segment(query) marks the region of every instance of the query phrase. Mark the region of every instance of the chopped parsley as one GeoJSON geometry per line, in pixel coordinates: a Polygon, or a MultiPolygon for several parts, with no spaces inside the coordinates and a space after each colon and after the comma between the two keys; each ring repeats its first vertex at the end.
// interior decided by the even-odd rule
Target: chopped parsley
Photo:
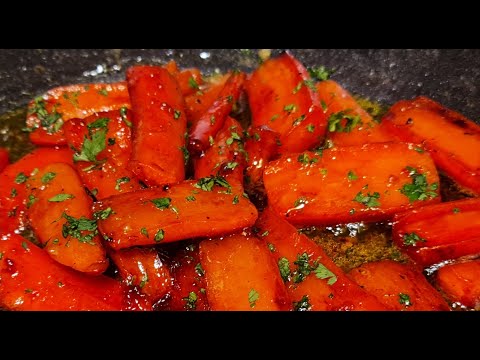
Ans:
{"type": "Polygon", "coordinates": [[[92,162],[96,164],[101,163],[96,157],[106,148],[106,129],[101,129],[92,134],[91,134],[90,138],[86,136],[84,137],[84,141],[82,145],[81,154],[75,153],[73,157],[74,162],[83,161],[88,162],[92,162]]]}
{"type": "Polygon", "coordinates": [[[120,113],[122,120],[127,126],[131,128],[133,124],[127,119],[127,107],[121,107],[119,111],[120,111],[120,113]]]}
{"type": "Polygon", "coordinates": [[[195,272],[200,276],[204,276],[205,274],[204,270],[201,265],[201,263],[197,263],[195,266],[195,272]]]}
{"type": "Polygon", "coordinates": [[[108,208],[94,212],[93,215],[94,219],[99,220],[105,220],[111,215],[115,213],[111,207],[108,207],[108,208]]]}
{"type": "Polygon", "coordinates": [[[289,260],[285,257],[283,257],[278,260],[278,265],[280,273],[281,276],[284,282],[286,282],[290,280],[290,277],[291,273],[289,260]]]}
{"type": "Polygon", "coordinates": [[[275,246],[271,243],[267,243],[267,245],[269,249],[272,253],[276,251],[276,250],[275,246]]]}
{"type": "Polygon", "coordinates": [[[410,297],[408,294],[400,293],[398,294],[399,298],[399,303],[406,306],[410,306],[412,305],[410,297]]]}
{"type": "Polygon", "coordinates": [[[265,231],[259,236],[264,237],[269,235],[269,231],[267,230],[265,231]]]}
{"type": "Polygon", "coordinates": [[[176,110],[175,108],[174,113],[174,119],[179,119],[181,116],[181,112],[180,110],[176,110]]]}
{"type": "Polygon", "coordinates": [[[231,170],[235,169],[238,165],[238,162],[228,162],[227,164],[226,162],[225,168],[227,169],[231,169],[231,170]]]}
{"type": "Polygon", "coordinates": [[[90,131],[93,129],[97,129],[106,128],[110,120],[109,118],[105,117],[101,118],[100,118],[91,123],[87,125],[88,130],[90,131]]]}
{"type": "Polygon", "coordinates": [[[235,205],[239,203],[239,199],[238,195],[235,195],[232,201],[232,205],[233,204],[235,205]]]}
{"type": "Polygon", "coordinates": [[[362,204],[366,207],[368,208],[373,207],[379,207],[381,203],[377,200],[380,198],[380,194],[377,192],[372,193],[374,194],[367,193],[367,195],[363,195],[361,191],[355,196],[356,197],[352,200],[362,204]]]}
{"type": "Polygon", "coordinates": [[[357,126],[362,124],[361,119],[359,115],[354,115],[346,114],[347,110],[343,111],[340,111],[332,114],[328,119],[328,131],[333,132],[349,132],[357,126]],[[343,119],[347,119],[345,126],[341,122],[343,119]]]}
{"type": "Polygon", "coordinates": [[[414,232],[410,233],[405,233],[403,236],[403,243],[408,246],[416,246],[417,242],[426,242],[426,239],[423,238],[414,232]]]}
{"type": "Polygon", "coordinates": [[[308,124],[310,125],[307,125],[307,131],[313,133],[315,128],[316,127],[312,124],[308,124]]]}
{"type": "Polygon", "coordinates": [[[307,154],[309,153],[302,153],[297,157],[297,161],[305,165],[312,164],[313,164],[319,161],[319,158],[316,157],[310,158],[311,157],[307,154]]]}
{"type": "Polygon", "coordinates": [[[164,238],[164,231],[163,229],[159,229],[155,235],[154,238],[155,242],[161,242],[164,238]]]}
{"type": "Polygon", "coordinates": [[[285,106],[284,107],[284,111],[289,112],[287,113],[292,113],[296,111],[297,110],[297,106],[294,104],[289,104],[285,106]]]}
{"type": "Polygon", "coordinates": [[[191,195],[189,196],[187,196],[186,199],[187,201],[191,202],[196,200],[195,196],[191,195]]]}
{"type": "Polygon", "coordinates": [[[56,111],[56,107],[55,105],[50,113],[46,110],[46,102],[42,97],[38,97],[34,99],[33,105],[29,108],[29,114],[35,114],[40,121],[40,125],[45,128],[49,134],[56,132],[63,126],[63,122],[61,114],[56,111]]]}
{"type": "Polygon", "coordinates": [[[33,195],[29,195],[27,199],[26,207],[29,208],[39,199],[37,198],[33,195]]]}
{"type": "Polygon", "coordinates": [[[293,305],[294,311],[308,311],[311,309],[311,305],[309,302],[309,300],[308,295],[303,295],[303,297],[297,302],[293,302],[293,305]]]}
{"type": "Polygon", "coordinates": [[[122,183],[126,183],[130,182],[130,178],[128,177],[122,177],[116,180],[115,190],[120,191],[120,186],[122,183]]]}
{"type": "Polygon", "coordinates": [[[187,165],[189,161],[190,157],[190,154],[186,146],[181,146],[180,149],[183,155],[184,160],[184,164],[187,165]]]}
{"type": "Polygon", "coordinates": [[[101,89],[97,91],[100,95],[104,96],[108,96],[108,92],[107,89],[103,88],[105,89],[101,89]]]}
{"type": "Polygon", "coordinates": [[[43,184],[47,184],[48,183],[55,178],[56,174],[57,173],[51,172],[47,172],[42,176],[41,181],[43,184]]]}
{"type": "Polygon", "coordinates": [[[410,176],[412,180],[412,184],[404,184],[400,191],[403,194],[408,197],[410,202],[419,201],[423,201],[437,197],[439,195],[435,192],[438,188],[438,183],[428,184],[427,179],[425,174],[419,174],[416,169],[409,166],[405,168],[410,172],[410,176]]]}
{"type": "Polygon", "coordinates": [[[318,267],[314,270],[315,274],[318,279],[328,279],[327,284],[329,285],[333,285],[337,280],[337,276],[322,264],[318,262],[318,267]]]}
{"type": "Polygon", "coordinates": [[[10,197],[13,198],[17,196],[18,194],[17,190],[14,188],[11,189],[10,197]]]}
{"type": "Polygon", "coordinates": [[[29,249],[28,245],[26,241],[22,241],[21,245],[24,249],[28,251],[29,249]]]}
{"type": "Polygon", "coordinates": [[[171,203],[171,198],[166,197],[164,198],[159,198],[150,200],[155,206],[156,208],[161,210],[166,209],[168,209],[171,203]]]}
{"type": "Polygon", "coordinates": [[[299,283],[303,281],[309,274],[317,268],[317,264],[315,261],[313,265],[312,266],[309,262],[310,258],[308,254],[306,253],[300,254],[302,255],[297,254],[297,258],[294,262],[294,265],[297,265],[297,267],[293,272],[293,276],[292,278],[294,283],[299,283]]]}
{"type": "Polygon", "coordinates": [[[328,80],[330,77],[335,71],[336,70],[329,70],[325,68],[327,67],[321,66],[314,68],[308,68],[308,72],[311,77],[316,80],[321,81],[328,80]]]}
{"type": "Polygon", "coordinates": [[[62,235],[65,239],[70,236],[79,240],[80,242],[95,245],[95,242],[93,242],[93,238],[98,234],[98,230],[96,220],[92,220],[87,218],[83,216],[77,219],[63,212],[62,217],[68,221],[63,224],[62,231],[62,235]]]}
{"type": "Polygon", "coordinates": [[[294,205],[295,208],[300,206],[301,205],[305,205],[307,203],[307,199],[303,196],[295,200],[294,205]]]}
{"type": "Polygon", "coordinates": [[[49,202],[62,202],[69,199],[74,199],[75,197],[75,196],[71,194],[61,193],[62,194],[58,194],[48,199],[49,202]]]}
{"type": "Polygon", "coordinates": [[[18,173],[15,179],[15,183],[17,184],[21,184],[25,182],[28,178],[23,172],[18,173]]]}
{"type": "Polygon", "coordinates": [[[349,181],[354,181],[358,179],[358,176],[351,170],[350,170],[347,175],[348,182],[349,181]]]}
{"type": "Polygon", "coordinates": [[[452,212],[456,214],[460,212],[460,209],[456,207],[457,208],[453,208],[452,211],[452,212]]]}
{"type": "Polygon", "coordinates": [[[188,80],[188,84],[190,88],[197,90],[199,89],[199,85],[196,81],[194,77],[190,77],[188,80]]]}
{"type": "Polygon", "coordinates": [[[199,188],[204,191],[212,191],[212,190],[215,185],[217,186],[224,187],[231,190],[231,186],[223,176],[217,175],[218,176],[214,176],[201,178],[192,186],[199,188]]]}
{"type": "Polygon", "coordinates": [[[148,275],[146,271],[144,272],[143,272],[141,281],[139,285],[140,288],[143,288],[145,286],[149,279],[148,280],[148,275]]]}
{"type": "Polygon", "coordinates": [[[259,298],[260,297],[258,292],[254,289],[252,288],[249,293],[248,296],[248,300],[250,304],[250,307],[253,308],[256,306],[256,302],[259,298]]]}
{"type": "Polygon", "coordinates": [[[196,308],[196,303],[198,298],[195,292],[189,292],[189,295],[186,297],[182,298],[182,300],[186,301],[185,308],[187,310],[195,310],[196,308]]]}
{"type": "Polygon", "coordinates": [[[144,227],[142,227],[140,231],[141,234],[148,238],[149,238],[148,232],[146,228],[144,227]]]}

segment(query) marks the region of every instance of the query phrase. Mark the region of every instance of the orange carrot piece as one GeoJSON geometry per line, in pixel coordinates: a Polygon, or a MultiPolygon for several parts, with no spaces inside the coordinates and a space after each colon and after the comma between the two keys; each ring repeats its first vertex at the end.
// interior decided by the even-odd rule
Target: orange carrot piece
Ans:
{"type": "Polygon", "coordinates": [[[131,130],[129,126],[131,118],[131,111],[124,109],[98,113],[84,119],[72,119],[63,126],[69,147],[77,150],[72,150],[76,169],[84,185],[99,199],[125,192],[137,190],[142,188],[132,171],[126,168],[130,157],[132,144],[131,137],[131,130]],[[92,143],[97,143],[97,154],[92,157],[89,151],[93,148],[92,143]],[[92,138],[97,140],[92,142],[92,138]]]}
{"type": "Polygon", "coordinates": [[[203,83],[203,79],[200,70],[197,68],[191,68],[180,70],[174,60],[171,60],[164,66],[175,79],[178,83],[183,96],[186,96],[196,92],[203,83]]]}
{"type": "Polygon", "coordinates": [[[215,77],[201,86],[199,91],[185,97],[187,121],[190,124],[196,123],[201,117],[213,104],[215,100],[219,98],[220,94],[231,74],[227,73],[227,74],[215,77]]]}
{"type": "Polygon", "coordinates": [[[199,156],[210,147],[210,137],[215,138],[216,134],[221,130],[227,117],[232,110],[233,106],[239,98],[246,78],[246,74],[242,72],[233,72],[220,92],[217,99],[213,103],[201,116],[198,120],[194,122],[189,130],[189,138],[188,149],[192,155],[199,156]]]}
{"type": "Polygon", "coordinates": [[[116,213],[105,219],[98,220],[100,232],[108,238],[107,243],[114,249],[118,249],[142,245],[151,245],[182,240],[187,238],[219,236],[227,233],[231,233],[254,224],[258,214],[253,204],[243,196],[243,187],[239,184],[228,184],[223,177],[203,178],[198,181],[187,181],[167,187],[147,189],[116,195],[98,202],[94,206],[96,211],[101,211],[110,208],[116,213]]]}
{"type": "Polygon", "coordinates": [[[383,260],[376,262],[366,263],[358,267],[351,270],[348,274],[350,278],[356,282],[364,289],[368,292],[377,297],[378,300],[386,306],[395,310],[410,311],[422,310],[439,311],[449,311],[450,309],[448,304],[442,296],[427,280],[420,270],[408,264],[403,264],[390,260],[383,260]]]}
{"type": "Polygon", "coordinates": [[[0,174],[0,230],[7,232],[12,232],[15,230],[24,228],[26,225],[25,205],[27,198],[26,180],[31,174],[36,172],[40,168],[45,166],[50,163],[57,162],[72,164],[72,158],[70,150],[66,148],[37,148],[14,163],[7,166],[0,174]]]}
{"type": "Polygon", "coordinates": [[[212,310],[251,310],[255,311],[270,310],[291,310],[291,304],[288,294],[272,257],[265,243],[254,236],[239,234],[235,234],[222,238],[203,240],[200,244],[199,252],[201,264],[205,272],[206,282],[206,291],[209,304],[212,310]]]}
{"type": "Polygon", "coordinates": [[[198,247],[198,243],[190,243],[176,252],[173,257],[172,262],[171,272],[174,279],[173,283],[173,287],[165,304],[162,310],[185,311],[203,311],[210,310],[206,294],[206,289],[205,274],[200,262],[198,247]]]}
{"type": "Polygon", "coordinates": [[[34,144],[50,146],[59,145],[66,145],[65,133],[62,127],[64,123],[73,118],[84,118],[98,112],[116,110],[125,107],[130,108],[130,102],[128,90],[125,82],[118,82],[114,83],[97,83],[81,84],[58,87],[52,89],[48,91],[43,95],[32,100],[28,106],[28,113],[26,121],[27,127],[31,130],[30,139],[34,144]]]}
{"type": "Polygon", "coordinates": [[[267,60],[253,72],[246,85],[246,89],[252,114],[252,126],[259,126],[265,125],[280,134],[280,151],[283,153],[304,151],[322,142],[326,128],[326,118],[320,104],[317,93],[312,89],[313,83],[305,67],[288,52],[278,57],[267,60]]]}
{"type": "Polygon", "coordinates": [[[440,268],[435,274],[435,284],[445,295],[450,302],[456,306],[464,306],[471,309],[480,310],[480,260],[473,260],[469,261],[446,265],[440,268]]]}
{"type": "Polygon", "coordinates": [[[94,277],[89,276],[66,267],[53,260],[46,252],[20,236],[15,234],[1,236],[0,245],[0,307],[10,310],[44,311],[115,310],[151,310],[151,305],[147,299],[138,295],[130,289],[113,279],[102,275],[94,277]]]}
{"type": "Polygon", "coordinates": [[[7,149],[1,148],[0,149],[0,172],[10,163],[9,158],[9,153],[7,149]]]}
{"type": "Polygon", "coordinates": [[[185,145],[186,119],[184,107],[184,100],[176,81],[165,68],[154,66],[133,66],[128,69],[126,74],[133,112],[133,145],[132,154],[128,166],[138,177],[148,185],[156,185],[173,183],[181,181],[185,178],[184,158],[182,149],[185,145]]]}
{"type": "Polygon", "coordinates": [[[95,235],[96,225],[91,213],[92,200],[86,193],[76,172],[70,165],[63,163],[53,163],[40,169],[38,173],[28,179],[27,185],[31,190],[27,207],[27,212],[32,228],[49,255],[58,262],[79,271],[94,275],[102,274],[107,268],[109,264],[104,247],[99,236],[95,235]],[[88,230],[82,229],[75,219],[82,219],[89,221],[88,230]],[[81,234],[75,235],[67,232],[68,228],[75,230],[78,226],[81,234]]]}
{"type": "Polygon", "coordinates": [[[195,178],[199,179],[204,177],[220,175],[224,176],[227,180],[232,179],[239,183],[243,183],[243,172],[246,164],[244,155],[243,140],[243,131],[241,125],[234,119],[227,115],[224,125],[214,138],[213,143],[205,152],[203,156],[194,159],[194,164],[195,178]]]}
{"type": "Polygon", "coordinates": [[[170,290],[172,286],[172,281],[170,273],[167,267],[160,258],[156,248],[138,248],[140,247],[114,251],[110,251],[109,255],[117,267],[124,282],[128,285],[136,286],[140,292],[144,294],[154,303],[166,295],[170,290]]]}
{"type": "Polygon", "coordinates": [[[480,195],[480,126],[459,113],[451,110],[426,97],[419,97],[413,100],[404,100],[396,103],[383,118],[382,123],[395,135],[406,141],[424,145],[425,149],[429,151],[437,167],[442,170],[460,185],[480,195]]]}
{"type": "Polygon", "coordinates": [[[269,201],[275,211],[295,225],[337,224],[341,222],[372,221],[389,219],[396,212],[440,201],[437,171],[428,153],[418,153],[411,144],[399,143],[379,143],[360,146],[341,147],[324,150],[322,155],[311,152],[299,154],[289,154],[269,163],[264,172],[263,178],[269,201]]]}
{"type": "Polygon", "coordinates": [[[368,143],[387,142],[394,141],[397,139],[387,131],[381,123],[377,123],[356,101],[349,92],[336,82],[332,80],[326,80],[315,84],[321,104],[326,108],[325,113],[327,119],[332,119],[328,124],[332,126],[327,131],[327,137],[332,140],[336,146],[341,146],[362,145],[368,143]],[[349,121],[347,118],[340,116],[342,114],[349,116],[349,121]],[[339,121],[337,126],[335,121],[339,121]]]}
{"type": "Polygon", "coordinates": [[[412,210],[395,215],[393,223],[393,241],[414,260],[423,266],[427,266],[447,260],[456,259],[463,256],[480,254],[480,198],[453,201],[427,206],[417,210],[412,210]]]}
{"type": "Polygon", "coordinates": [[[294,304],[294,309],[299,311],[316,310],[336,311],[341,310],[384,310],[389,308],[384,306],[373,296],[367,293],[347,277],[343,272],[326,254],[322,248],[283,219],[267,207],[260,216],[256,224],[260,238],[266,242],[277,264],[277,269],[286,283],[288,293],[294,304]]]}

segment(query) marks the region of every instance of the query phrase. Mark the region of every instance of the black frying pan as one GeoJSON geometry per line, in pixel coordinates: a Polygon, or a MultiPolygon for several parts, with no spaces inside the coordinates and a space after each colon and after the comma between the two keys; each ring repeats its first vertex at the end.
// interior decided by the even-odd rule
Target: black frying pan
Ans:
{"type": "MultiPolygon", "coordinates": [[[[386,50],[350,49],[294,49],[290,51],[307,66],[321,65],[338,70],[332,77],[352,92],[389,105],[400,99],[412,98],[418,95],[428,96],[476,121],[480,118],[480,50],[476,49],[407,50],[401,49],[386,50]]],[[[160,64],[174,58],[181,67],[196,66],[207,72],[212,72],[216,68],[223,70],[235,67],[245,70],[251,70],[258,64],[256,51],[247,51],[235,49],[218,50],[214,49],[153,50],[135,49],[103,49],[97,50],[87,49],[5,49],[0,51],[0,113],[4,112],[25,104],[32,98],[53,87],[72,83],[116,80],[124,78],[124,72],[127,67],[140,62],[145,63],[160,64]]],[[[274,50],[273,55],[277,54],[281,50],[274,50]]]]}

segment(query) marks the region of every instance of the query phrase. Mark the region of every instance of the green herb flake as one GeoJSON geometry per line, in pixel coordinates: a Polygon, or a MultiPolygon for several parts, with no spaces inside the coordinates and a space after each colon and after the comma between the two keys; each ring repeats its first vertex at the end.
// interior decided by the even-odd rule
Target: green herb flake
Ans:
{"type": "Polygon", "coordinates": [[[256,303],[259,298],[260,297],[258,292],[254,289],[252,288],[249,293],[248,296],[248,300],[250,304],[250,307],[253,308],[256,306],[256,303]]]}
{"type": "Polygon", "coordinates": [[[15,183],[17,184],[21,184],[25,182],[28,178],[23,172],[19,172],[21,173],[18,173],[15,179],[15,183]]]}
{"type": "Polygon", "coordinates": [[[63,283],[59,281],[57,284],[58,287],[61,288],[65,285],[63,283]]]}
{"type": "Polygon", "coordinates": [[[34,291],[31,289],[27,288],[26,290],[25,288],[25,293],[31,293],[34,291]]]}
{"type": "Polygon", "coordinates": [[[405,233],[403,236],[403,243],[408,246],[416,246],[417,244],[417,242],[426,242],[426,239],[423,238],[414,232],[410,233],[405,233]]]}
{"type": "Polygon", "coordinates": [[[347,114],[348,109],[344,111],[340,111],[332,114],[328,119],[328,132],[350,132],[356,127],[363,124],[359,115],[353,115],[347,114]],[[342,123],[342,119],[346,119],[346,123],[344,126],[342,123]]]}
{"type": "Polygon", "coordinates": [[[84,137],[84,141],[82,145],[81,154],[75,153],[73,157],[74,162],[83,161],[88,162],[92,162],[97,164],[101,162],[96,158],[98,154],[104,150],[106,146],[106,129],[101,129],[92,134],[90,139],[86,136],[84,137]]]}
{"type": "Polygon", "coordinates": [[[92,220],[87,218],[83,216],[77,219],[63,212],[62,217],[68,221],[63,224],[62,231],[62,235],[65,239],[69,236],[77,239],[83,243],[87,243],[91,245],[96,245],[93,239],[98,233],[97,225],[96,220],[92,220]]]}
{"type": "Polygon", "coordinates": [[[171,203],[171,198],[166,197],[164,198],[159,198],[150,200],[155,206],[156,208],[161,210],[168,209],[171,203]]]}
{"type": "Polygon", "coordinates": [[[294,104],[289,104],[284,106],[284,111],[288,112],[289,113],[293,113],[297,110],[297,106],[294,104]]]}
{"type": "Polygon", "coordinates": [[[308,154],[309,153],[302,153],[297,157],[297,161],[305,165],[313,164],[319,161],[320,160],[316,157],[310,158],[308,154]]]}
{"type": "Polygon", "coordinates": [[[187,201],[191,202],[196,200],[195,196],[191,195],[189,196],[187,196],[186,199],[187,201]]]}
{"type": "Polygon", "coordinates": [[[235,205],[239,203],[239,199],[238,195],[235,195],[232,201],[232,205],[233,204],[235,205]]]}
{"type": "Polygon", "coordinates": [[[119,111],[120,111],[120,113],[122,120],[127,126],[131,128],[133,125],[127,118],[127,107],[121,107],[119,111]]]}
{"type": "Polygon", "coordinates": [[[212,190],[215,185],[217,186],[224,187],[231,190],[231,186],[224,177],[218,175],[216,176],[200,178],[193,186],[200,189],[204,191],[212,191],[212,190]]]}
{"type": "Polygon", "coordinates": [[[372,193],[374,194],[367,193],[367,195],[363,195],[361,191],[355,196],[356,197],[352,200],[362,204],[366,207],[368,208],[375,207],[379,207],[381,203],[377,200],[380,198],[380,194],[377,192],[372,193]]]}
{"type": "Polygon", "coordinates": [[[296,94],[301,89],[303,85],[303,81],[300,81],[295,87],[292,92],[292,94],[296,94]]]}
{"type": "Polygon", "coordinates": [[[156,243],[157,242],[161,242],[164,238],[164,231],[163,229],[159,229],[155,235],[154,239],[156,243]]]}
{"type": "Polygon", "coordinates": [[[30,176],[34,176],[38,174],[39,170],[38,168],[34,168],[30,174],[30,176]]]}
{"type": "Polygon", "coordinates": [[[337,280],[337,276],[322,264],[320,262],[317,267],[314,271],[317,278],[320,279],[328,279],[327,284],[329,285],[333,285],[337,280]]]}
{"type": "Polygon", "coordinates": [[[331,75],[336,71],[334,70],[329,70],[324,66],[318,66],[320,67],[310,68],[308,70],[309,74],[312,78],[317,80],[320,81],[324,81],[329,79],[331,75]]]}
{"type": "Polygon", "coordinates": [[[180,146],[180,151],[182,152],[184,160],[184,164],[187,165],[189,161],[190,157],[190,154],[186,146],[182,146],[181,148],[180,146]]]}
{"type": "Polygon", "coordinates": [[[108,207],[108,208],[94,212],[93,215],[94,219],[99,220],[106,220],[110,215],[115,214],[115,213],[111,207],[108,207]]]}
{"type": "Polygon", "coordinates": [[[458,208],[453,208],[452,211],[455,215],[456,214],[460,212],[460,209],[458,208]]]}
{"type": "Polygon", "coordinates": [[[311,309],[311,304],[309,303],[309,299],[308,295],[303,295],[303,297],[297,302],[293,302],[293,305],[294,311],[310,311],[311,309]]]}
{"type": "Polygon", "coordinates": [[[179,110],[174,110],[174,119],[179,119],[181,116],[181,111],[179,110]]]}
{"type": "Polygon", "coordinates": [[[27,199],[26,207],[29,208],[39,199],[37,198],[33,195],[29,195],[27,199]]]}
{"type": "Polygon", "coordinates": [[[28,245],[26,241],[22,241],[21,246],[27,251],[29,251],[29,249],[28,245]]]}
{"type": "Polygon", "coordinates": [[[295,200],[294,205],[295,208],[300,207],[298,206],[303,205],[302,207],[303,209],[303,206],[307,203],[307,199],[306,198],[302,196],[295,200]]]}
{"type": "Polygon", "coordinates": [[[100,118],[91,123],[87,125],[88,130],[106,128],[110,119],[106,117],[102,117],[104,118],[100,118]]]}
{"type": "Polygon", "coordinates": [[[182,298],[182,300],[186,301],[185,308],[187,310],[195,310],[196,308],[196,303],[198,298],[195,292],[189,292],[189,293],[188,297],[186,297],[182,298]]]}
{"type": "Polygon", "coordinates": [[[358,179],[358,177],[355,173],[354,171],[350,170],[347,175],[348,182],[349,181],[354,181],[358,179]]]}
{"type": "Polygon", "coordinates": [[[140,288],[143,288],[149,280],[148,278],[148,274],[145,272],[143,272],[141,281],[139,285],[140,288]]]}
{"type": "Polygon", "coordinates": [[[149,238],[148,232],[146,228],[144,227],[142,227],[140,231],[141,234],[148,238],[149,238]]]}
{"type": "Polygon", "coordinates": [[[294,262],[294,265],[297,265],[297,267],[293,272],[293,278],[292,278],[294,283],[299,283],[303,281],[309,274],[317,268],[317,263],[310,264],[310,258],[309,256],[306,252],[302,254],[297,254],[297,258],[294,262]]]}
{"type": "Polygon", "coordinates": [[[130,178],[128,177],[122,177],[116,180],[115,190],[119,191],[121,190],[120,187],[121,184],[130,182],[130,178]]]}
{"type": "Polygon", "coordinates": [[[399,298],[399,303],[406,306],[411,306],[412,304],[410,298],[411,297],[407,294],[401,293],[398,294],[399,298]]]}
{"type": "Polygon", "coordinates": [[[419,153],[423,153],[426,151],[422,148],[417,146],[413,148],[415,149],[414,150],[419,153]]]}
{"type": "Polygon", "coordinates": [[[205,274],[204,270],[201,265],[201,263],[197,263],[195,266],[195,272],[200,276],[204,276],[205,274]]]}
{"type": "Polygon", "coordinates": [[[324,168],[322,168],[321,167],[320,172],[323,176],[326,176],[328,173],[328,169],[324,168]]]}
{"type": "Polygon", "coordinates": [[[42,97],[38,97],[34,99],[33,105],[29,107],[28,114],[35,114],[40,121],[40,125],[47,130],[49,134],[56,132],[63,126],[63,121],[61,117],[61,114],[56,111],[56,107],[55,105],[50,113],[46,110],[46,101],[42,97]]]}
{"type": "Polygon", "coordinates": [[[190,77],[188,80],[188,84],[190,88],[197,90],[199,90],[199,85],[196,81],[194,77],[190,77]]]}
{"type": "Polygon", "coordinates": [[[275,246],[271,243],[267,243],[268,248],[272,253],[276,251],[276,250],[275,246]]]}
{"type": "Polygon", "coordinates": [[[285,257],[283,257],[278,260],[278,265],[280,273],[280,274],[284,282],[286,282],[290,280],[290,277],[291,273],[289,260],[285,257]]]}
{"type": "Polygon", "coordinates": [[[279,116],[280,115],[276,114],[272,116],[270,120],[272,122],[274,122],[279,116]]]}
{"type": "Polygon", "coordinates": [[[2,252],[0,252],[0,260],[2,260],[4,255],[4,253],[2,252]]]}
{"type": "Polygon", "coordinates": [[[353,215],[355,213],[355,209],[353,207],[349,212],[350,215],[353,215]]]}
{"type": "Polygon", "coordinates": [[[17,190],[14,188],[11,189],[10,197],[13,198],[17,196],[18,194],[17,190]]]}
{"type": "Polygon", "coordinates": [[[296,126],[300,124],[301,122],[305,120],[306,116],[306,115],[302,114],[304,115],[302,115],[294,120],[292,123],[292,126],[296,126]]]}
{"type": "Polygon", "coordinates": [[[48,199],[49,202],[61,202],[65,201],[69,199],[74,199],[75,197],[75,196],[71,194],[61,193],[62,194],[58,194],[48,199]]]}
{"type": "Polygon", "coordinates": [[[328,109],[328,107],[325,101],[323,100],[320,101],[322,109],[325,113],[328,109]]]}
{"type": "Polygon", "coordinates": [[[210,124],[213,125],[215,124],[215,116],[213,115],[211,115],[210,120],[210,124]]]}
{"type": "Polygon", "coordinates": [[[408,198],[411,203],[415,201],[423,201],[437,197],[438,195],[436,191],[438,188],[438,183],[428,184],[427,179],[425,174],[419,174],[416,169],[408,166],[405,168],[410,172],[410,176],[413,182],[409,184],[404,184],[400,191],[403,194],[408,197],[408,198]]]}
{"type": "Polygon", "coordinates": [[[310,125],[306,125],[308,126],[306,127],[308,132],[313,133],[315,128],[316,127],[312,124],[308,124],[310,125]]]}
{"type": "Polygon", "coordinates": [[[264,237],[269,235],[269,231],[267,230],[265,231],[259,236],[264,237]]]}
{"type": "Polygon", "coordinates": [[[42,176],[41,181],[43,184],[47,184],[48,183],[54,179],[56,175],[56,173],[52,172],[47,172],[42,176]]]}
{"type": "Polygon", "coordinates": [[[104,89],[101,89],[97,91],[100,95],[104,96],[108,96],[109,93],[108,93],[107,89],[103,88],[104,89]]]}

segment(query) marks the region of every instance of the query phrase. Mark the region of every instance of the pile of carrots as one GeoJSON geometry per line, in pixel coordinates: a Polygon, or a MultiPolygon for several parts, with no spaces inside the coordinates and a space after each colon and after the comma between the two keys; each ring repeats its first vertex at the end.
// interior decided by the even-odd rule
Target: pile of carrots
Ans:
{"type": "Polygon", "coordinates": [[[320,69],[308,69],[288,52],[266,60],[252,72],[233,71],[206,79],[198,68],[181,69],[172,61],[163,66],[138,65],[127,69],[125,82],[70,85],[53,89],[29,102],[26,126],[35,150],[10,165],[8,151],[0,148],[0,307],[9,310],[362,310],[423,310],[480,309],[480,213],[480,125],[426,97],[399,101],[379,121],[364,110],[350,93],[320,69]],[[368,262],[346,273],[326,254],[322,247],[297,229],[310,226],[325,227],[341,223],[390,221],[394,244],[410,259],[406,262],[387,260],[368,262]],[[441,197],[439,171],[451,178],[471,198],[445,202],[441,197]],[[237,121],[242,101],[248,105],[252,120],[247,124],[237,121]],[[434,276],[427,278],[423,270],[434,267],[434,276]],[[26,229],[33,230],[34,240],[23,236],[26,229]]]}

